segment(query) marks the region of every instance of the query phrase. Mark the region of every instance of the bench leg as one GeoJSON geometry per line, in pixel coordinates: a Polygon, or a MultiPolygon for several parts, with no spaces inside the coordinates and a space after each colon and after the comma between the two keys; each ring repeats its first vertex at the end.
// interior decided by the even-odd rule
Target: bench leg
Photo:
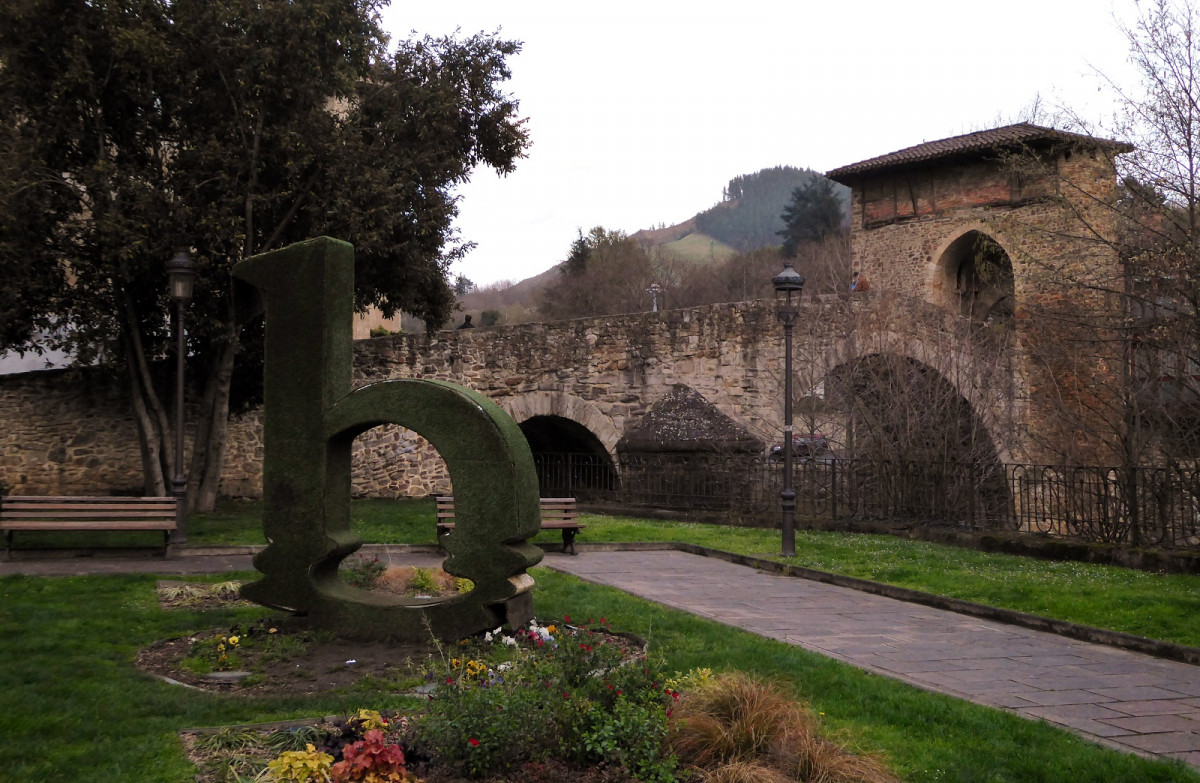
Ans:
{"type": "Polygon", "coordinates": [[[563,552],[573,555],[577,554],[575,549],[574,542],[576,535],[578,531],[574,529],[566,528],[562,529],[563,545],[563,552]]]}
{"type": "Polygon", "coordinates": [[[6,558],[11,559],[11,549],[12,539],[14,531],[8,530],[5,531],[6,553],[6,558]]]}
{"type": "Polygon", "coordinates": [[[169,531],[163,531],[164,535],[163,551],[162,553],[164,558],[168,557],[170,544],[171,532],[169,531]]]}

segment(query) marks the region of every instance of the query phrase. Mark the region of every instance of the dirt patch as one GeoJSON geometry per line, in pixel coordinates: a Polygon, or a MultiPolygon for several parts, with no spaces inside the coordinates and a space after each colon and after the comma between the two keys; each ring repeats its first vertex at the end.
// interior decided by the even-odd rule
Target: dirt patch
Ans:
{"type": "Polygon", "coordinates": [[[431,643],[372,642],[314,638],[302,630],[288,629],[287,636],[302,648],[290,654],[282,654],[266,649],[245,649],[238,652],[237,672],[249,672],[247,678],[221,671],[201,675],[183,668],[182,663],[197,643],[214,640],[229,631],[212,630],[186,637],[161,640],[142,650],[136,658],[137,667],[157,676],[208,691],[264,697],[275,696],[306,696],[349,687],[367,678],[402,687],[418,685],[423,665],[436,650],[431,643]]]}
{"type": "MultiPolygon", "coordinates": [[[[207,691],[265,697],[310,695],[350,687],[368,678],[400,688],[417,686],[427,663],[436,650],[432,640],[414,643],[345,640],[307,627],[303,618],[287,617],[268,618],[235,628],[211,629],[184,637],[160,640],[141,650],[136,659],[137,667],[156,676],[207,691]],[[196,649],[207,649],[212,656],[221,637],[225,638],[230,653],[236,657],[226,666],[212,666],[219,670],[206,674],[184,668],[183,662],[196,649]],[[239,637],[237,645],[228,645],[229,637],[239,637]]],[[[156,585],[160,605],[167,609],[206,609],[253,605],[238,598],[239,582],[209,583],[162,580],[156,585]]]]}

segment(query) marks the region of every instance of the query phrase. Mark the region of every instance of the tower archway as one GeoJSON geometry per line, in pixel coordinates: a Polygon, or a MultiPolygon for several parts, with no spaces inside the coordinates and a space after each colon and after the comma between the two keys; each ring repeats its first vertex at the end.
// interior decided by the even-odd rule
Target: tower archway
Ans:
{"type": "Polygon", "coordinates": [[[1000,242],[988,233],[979,229],[969,229],[948,243],[939,255],[934,272],[933,289],[941,292],[939,304],[955,314],[979,322],[1007,328],[1012,326],[1015,307],[1015,278],[1011,258],[1000,242]]]}

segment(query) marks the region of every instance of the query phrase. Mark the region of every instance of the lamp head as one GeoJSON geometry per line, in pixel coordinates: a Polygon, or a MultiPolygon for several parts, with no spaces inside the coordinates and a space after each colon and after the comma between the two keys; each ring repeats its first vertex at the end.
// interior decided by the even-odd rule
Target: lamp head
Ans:
{"type": "Polygon", "coordinates": [[[188,250],[180,247],[166,264],[169,286],[169,293],[172,300],[178,303],[187,303],[192,298],[194,281],[196,276],[195,264],[188,250]]]}
{"type": "Polygon", "coordinates": [[[784,297],[790,303],[793,291],[799,296],[803,289],[806,279],[793,268],[791,261],[785,261],[783,270],[771,280],[778,299],[784,297]]]}

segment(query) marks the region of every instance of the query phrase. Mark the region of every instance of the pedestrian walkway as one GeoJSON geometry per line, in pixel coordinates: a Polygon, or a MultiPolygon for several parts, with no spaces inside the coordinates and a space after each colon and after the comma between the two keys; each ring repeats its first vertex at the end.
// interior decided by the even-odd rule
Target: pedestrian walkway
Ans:
{"type": "MultiPolygon", "coordinates": [[[[1180,760],[1200,768],[1200,667],[972,617],[801,578],[772,574],[720,559],[671,550],[633,551],[586,551],[577,557],[551,553],[541,564],[595,583],[608,585],[661,604],[803,648],[919,687],[1053,723],[1091,740],[1125,751],[1180,760]]],[[[252,569],[250,553],[225,550],[199,554],[183,550],[169,558],[65,557],[0,560],[0,575],[21,573],[40,576],[147,572],[158,574],[220,573],[252,569]]],[[[382,547],[369,548],[392,563],[429,567],[441,563],[441,554],[382,547]]]]}
{"type": "Polygon", "coordinates": [[[1200,667],[967,616],[799,578],[770,574],[721,560],[675,551],[617,552],[589,551],[577,557],[548,557],[543,564],[589,581],[609,585],[658,603],[808,649],[864,669],[924,688],[1056,724],[1094,741],[1129,752],[1176,759],[1200,767],[1200,667]]]}

